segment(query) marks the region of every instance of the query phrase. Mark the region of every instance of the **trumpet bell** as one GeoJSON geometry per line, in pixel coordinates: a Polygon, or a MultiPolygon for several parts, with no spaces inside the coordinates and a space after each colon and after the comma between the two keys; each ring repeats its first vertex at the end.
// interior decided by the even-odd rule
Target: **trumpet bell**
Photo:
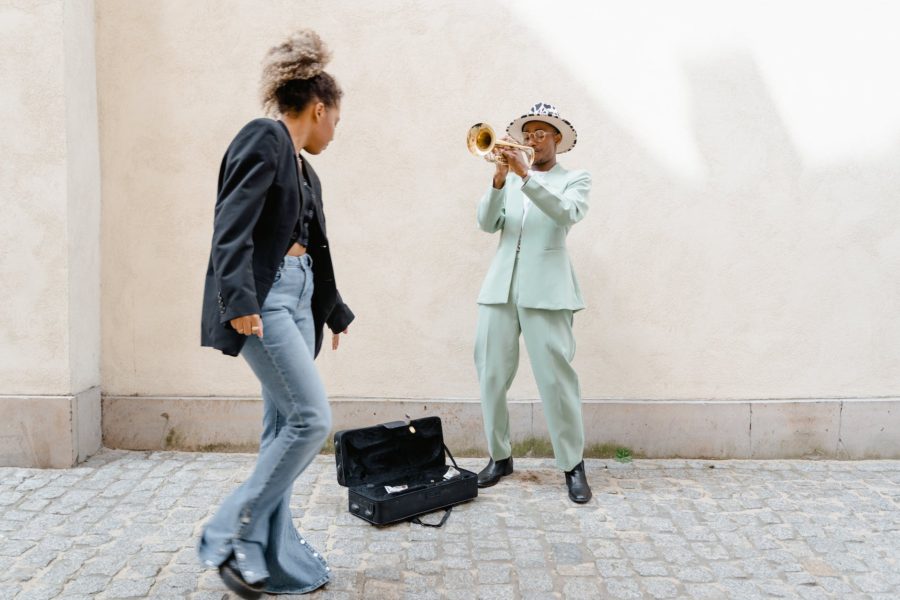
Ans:
{"type": "Polygon", "coordinates": [[[495,151],[498,146],[512,148],[524,152],[529,165],[533,164],[534,158],[534,149],[529,146],[518,144],[497,139],[494,129],[488,123],[477,123],[469,129],[467,136],[467,145],[470,152],[476,156],[482,157],[491,162],[498,162],[505,163],[506,161],[497,155],[495,151]]]}
{"type": "Polygon", "coordinates": [[[467,135],[467,145],[470,152],[475,155],[480,156],[485,156],[493,150],[494,146],[495,134],[493,128],[489,125],[485,123],[477,123],[470,128],[467,135]]]}

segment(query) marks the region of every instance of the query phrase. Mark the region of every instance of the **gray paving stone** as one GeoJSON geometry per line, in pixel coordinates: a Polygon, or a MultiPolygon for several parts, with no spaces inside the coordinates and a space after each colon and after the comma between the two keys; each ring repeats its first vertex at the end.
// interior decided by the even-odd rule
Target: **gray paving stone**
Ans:
{"type": "Polygon", "coordinates": [[[441,563],[430,561],[409,561],[407,565],[408,571],[421,575],[434,575],[442,573],[443,569],[441,563]]]}
{"type": "Polygon", "coordinates": [[[49,600],[58,597],[62,592],[61,586],[49,584],[39,583],[22,590],[16,597],[16,600],[49,600]]]}
{"type": "Polygon", "coordinates": [[[445,574],[448,573],[453,572],[453,570],[468,570],[472,569],[474,562],[470,559],[465,557],[449,556],[442,559],[442,564],[445,570],[445,574]]]}
{"type": "Polygon", "coordinates": [[[407,551],[407,556],[410,561],[433,561],[437,556],[437,544],[430,542],[417,542],[412,544],[411,544],[407,551]]]}
{"type": "Polygon", "coordinates": [[[4,492],[0,492],[0,506],[9,506],[15,504],[25,496],[25,492],[2,491],[4,492]]]}
{"type": "Polygon", "coordinates": [[[56,560],[40,575],[40,580],[42,584],[57,586],[64,586],[81,567],[82,562],[73,560],[56,560]]]}
{"type": "Polygon", "coordinates": [[[511,568],[509,565],[501,564],[482,564],[477,567],[478,574],[477,578],[478,584],[500,584],[510,582],[511,568]]]}
{"type": "Polygon", "coordinates": [[[517,554],[514,560],[514,563],[516,567],[524,569],[544,566],[547,560],[544,552],[540,551],[536,552],[528,552],[517,554]]]}
{"type": "Polygon", "coordinates": [[[820,600],[834,598],[826,592],[822,587],[802,587],[797,589],[798,595],[805,600],[820,600]]]}
{"type": "Polygon", "coordinates": [[[104,554],[85,564],[81,571],[85,575],[98,575],[111,577],[115,575],[124,568],[127,563],[127,558],[113,554],[108,554],[104,554]]]}
{"type": "Polygon", "coordinates": [[[886,593],[896,589],[896,585],[892,585],[888,579],[877,574],[867,574],[863,575],[854,575],[852,578],[853,582],[863,591],[869,593],[886,593]]]}
{"type": "Polygon", "coordinates": [[[37,542],[26,540],[10,540],[4,539],[4,536],[0,535],[0,556],[7,557],[18,557],[35,546],[37,542]]]}
{"type": "MultiPolygon", "coordinates": [[[[639,599],[643,596],[639,590],[638,583],[632,579],[616,579],[612,578],[605,581],[606,593],[610,598],[632,599],[639,599]]],[[[598,594],[595,598],[601,595],[598,594]]]]}
{"type": "Polygon", "coordinates": [[[215,592],[205,591],[203,592],[198,592],[194,593],[189,596],[190,600],[227,600],[228,594],[224,592],[215,592]]]}
{"type": "Polygon", "coordinates": [[[636,573],[643,577],[664,577],[669,575],[669,570],[666,565],[660,562],[638,561],[632,561],[632,566],[636,573]]]}
{"type": "Polygon", "coordinates": [[[601,560],[597,560],[595,564],[600,575],[606,578],[613,578],[632,577],[634,573],[628,560],[623,559],[605,559],[601,560]]]}
{"type": "Polygon", "coordinates": [[[406,576],[405,580],[406,586],[406,591],[415,592],[429,592],[434,590],[438,587],[439,577],[431,575],[420,575],[412,574],[406,576]]]}
{"type": "Polygon", "coordinates": [[[651,559],[656,557],[657,553],[653,545],[648,543],[635,543],[631,544],[627,544],[625,547],[626,555],[634,559],[651,559]]]}
{"type": "Polygon", "coordinates": [[[479,560],[486,561],[495,561],[499,560],[508,561],[512,560],[512,556],[509,550],[499,549],[497,550],[476,550],[476,555],[479,560]]]}
{"type": "Polygon", "coordinates": [[[145,597],[154,585],[156,581],[149,579],[132,579],[114,580],[100,596],[101,599],[128,598],[138,598],[145,597]]]}
{"type": "MultiPolygon", "coordinates": [[[[333,581],[315,597],[359,600],[371,598],[734,598],[900,598],[896,556],[900,555],[900,461],[851,462],[638,460],[625,465],[609,461],[586,461],[596,488],[593,502],[581,508],[570,504],[551,459],[517,460],[517,472],[535,472],[535,481],[505,481],[455,511],[443,529],[428,529],[404,523],[376,529],[346,513],[346,491],[334,482],[332,457],[320,456],[303,475],[292,497],[295,522],[313,545],[322,549],[333,570],[333,581]]],[[[219,502],[249,474],[256,456],[154,452],[103,451],[81,468],[57,471],[0,468],[0,554],[11,566],[0,574],[0,598],[226,598],[226,591],[214,570],[203,570],[196,560],[196,536],[219,502]]],[[[462,459],[463,467],[478,470],[481,459],[462,459]]]]}
{"type": "Polygon", "coordinates": [[[678,584],[677,580],[656,578],[647,578],[641,582],[647,593],[653,598],[673,598],[678,596],[678,584]]]}
{"type": "Polygon", "coordinates": [[[516,574],[520,592],[552,592],[554,588],[553,575],[552,571],[545,569],[517,569],[516,574]]]}
{"type": "Polygon", "coordinates": [[[751,580],[737,579],[726,579],[719,582],[719,585],[725,590],[729,597],[751,598],[754,599],[761,598],[765,596],[759,589],[756,582],[751,580]]]}
{"type": "Polygon", "coordinates": [[[515,596],[513,587],[509,585],[488,585],[478,587],[476,598],[479,600],[512,600],[515,596]]]}
{"type": "Polygon", "coordinates": [[[556,543],[552,545],[553,554],[556,564],[582,564],[590,555],[589,553],[586,557],[580,544],[572,543],[556,543]]]}
{"type": "Polygon", "coordinates": [[[744,567],[742,561],[732,561],[726,562],[718,561],[710,564],[711,569],[715,575],[715,580],[720,580],[728,578],[744,578],[748,576],[748,574],[744,567]]]}
{"type": "Polygon", "coordinates": [[[600,596],[600,591],[596,581],[589,578],[578,578],[572,577],[566,579],[563,588],[563,597],[567,600],[594,600],[600,596]]]}
{"type": "Polygon", "coordinates": [[[64,591],[68,594],[79,594],[96,595],[103,591],[109,586],[110,578],[102,576],[81,576],[76,579],[73,579],[69,582],[64,591]]]}

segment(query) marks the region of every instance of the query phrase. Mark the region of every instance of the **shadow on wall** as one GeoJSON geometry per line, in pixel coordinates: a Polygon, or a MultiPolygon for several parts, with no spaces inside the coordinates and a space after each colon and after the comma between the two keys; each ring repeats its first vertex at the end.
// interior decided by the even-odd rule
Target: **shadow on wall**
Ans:
{"type": "MultiPolygon", "coordinates": [[[[490,171],[465,153],[462,137],[469,124],[484,120],[500,125],[540,99],[557,103],[579,129],[578,148],[560,162],[571,168],[587,168],[594,176],[591,214],[570,234],[570,248],[590,308],[577,316],[578,366],[585,398],[731,398],[883,395],[900,383],[900,366],[889,360],[900,341],[900,328],[890,308],[898,303],[896,209],[890,202],[900,191],[895,168],[900,151],[870,163],[809,170],[803,166],[752,57],[738,52],[686,65],[696,139],[706,166],[706,178],[688,181],[661,165],[584,84],[585,78],[540,49],[546,41],[527,31],[499,3],[451,4],[425,12],[418,3],[396,2],[344,8],[323,2],[279,2],[221,13],[204,4],[123,6],[98,2],[98,51],[103,169],[103,383],[106,394],[194,396],[258,395],[257,383],[244,364],[198,347],[200,290],[207,259],[217,165],[227,142],[245,121],[255,116],[259,59],[291,21],[318,29],[337,51],[333,70],[346,90],[340,131],[333,148],[313,161],[325,184],[325,202],[341,291],[359,317],[338,356],[325,353],[319,364],[332,395],[356,397],[476,398],[477,388],[471,354],[477,292],[497,240],[474,229],[474,204],[489,183],[490,171]],[[160,306],[173,326],[160,327],[160,306]]],[[[536,388],[524,361],[512,397],[536,398],[536,388]]]]}
{"type": "Polygon", "coordinates": [[[896,172],[900,150],[870,161],[815,168],[805,168],[751,55],[736,53],[686,65],[695,138],[705,164],[706,178],[696,183],[671,174],[603,112],[585,130],[588,135],[603,135],[603,161],[586,166],[594,173],[593,214],[570,237],[592,310],[581,319],[579,355],[587,397],[716,398],[785,398],[889,395],[900,381],[900,366],[895,359],[900,330],[890,307],[900,301],[900,236],[896,227],[900,179],[896,172]]]}

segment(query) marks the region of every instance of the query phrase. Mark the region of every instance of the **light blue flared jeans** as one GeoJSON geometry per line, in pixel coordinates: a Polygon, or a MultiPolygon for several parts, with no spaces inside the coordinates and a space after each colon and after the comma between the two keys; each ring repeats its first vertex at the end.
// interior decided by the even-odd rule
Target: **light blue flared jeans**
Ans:
{"type": "Polygon", "coordinates": [[[253,584],[266,579],[266,593],[306,593],[323,585],[329,580],[329,570],[324,559],[299,533],[292,522],[290,505],[293,483],[319,452],[331,429],[331,413],[324,387],[314,364],[314,326],[310,307],[313,290],[312,258],[306,255],[301,257],[286,256],[262,308],[263,338],[249,336],[241,353],[261,383],[264,409],[263,428],[258,459],[250,477],[228,497],[205,527],[199,545],[200,558],[208,566],[217,567],[232,556],[245,580],[253,584]]]}

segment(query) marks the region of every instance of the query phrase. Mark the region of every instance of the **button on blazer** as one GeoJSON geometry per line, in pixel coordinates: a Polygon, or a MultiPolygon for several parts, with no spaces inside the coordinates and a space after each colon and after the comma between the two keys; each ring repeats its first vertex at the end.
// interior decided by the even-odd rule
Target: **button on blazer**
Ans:
{"type": "Polygon", "coordinates": [[[291,244],[291,236],[302,208],[309,202],[315,202],[317,218],[311,227],[308,251],[313,261],[314,285],[312,308],[316,334],[315,354],[321,349],[324,324],[337,333],[345,329],[355,317],[337,290],[326,232],[320,180],[304,158],[312,189],[312,195],[301,186],[297,159],[289,132],[282,122],[270,119],[256,119],[244,126],[228,147],[220,167],[211,251],[205,280],[201,324],[201,345],[217,348],[227,355],[238,356],[246,338],[231,327],[230,321],[237,317],[259,313],[284,257],[291,244]]]}

